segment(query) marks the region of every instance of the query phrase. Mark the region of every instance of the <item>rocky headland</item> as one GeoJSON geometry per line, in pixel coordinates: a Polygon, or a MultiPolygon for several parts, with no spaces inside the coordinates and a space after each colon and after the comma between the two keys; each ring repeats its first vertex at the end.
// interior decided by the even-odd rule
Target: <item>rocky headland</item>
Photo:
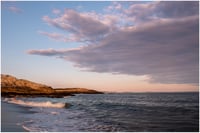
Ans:
{"type": "Polygon", "coordinates": [[[98,91],[82,88],[59,88],[55,89],[50,86],[45,85],[37,83],[23,79],[17,79],[16,77],[9,75],[1,74],[1,96],[4,97],[52,97],[56,98],[73,95],[76,94],[101,94],[103,93],[98,91]]]}

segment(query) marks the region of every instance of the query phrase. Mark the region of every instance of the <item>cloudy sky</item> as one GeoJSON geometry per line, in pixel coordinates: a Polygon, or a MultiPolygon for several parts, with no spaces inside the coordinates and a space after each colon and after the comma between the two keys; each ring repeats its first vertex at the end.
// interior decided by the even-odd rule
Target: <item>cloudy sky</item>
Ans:
{"type": "Polygon", "coordinates": [[[87,2],[71,2],[2,2],[2,43],[1,47],[2,73],[7,74],[56,87],[81,87],[100,90],[100,91],[129,92],[150,92],[154,91],[158,92],[179,91],[198,91],[199,73],[199,8],[198,1],[194,2],[179,1],[171,2],[158,1],[150,2],[128,1],[130,2],[99,2],[95,1],[87,2]]]}

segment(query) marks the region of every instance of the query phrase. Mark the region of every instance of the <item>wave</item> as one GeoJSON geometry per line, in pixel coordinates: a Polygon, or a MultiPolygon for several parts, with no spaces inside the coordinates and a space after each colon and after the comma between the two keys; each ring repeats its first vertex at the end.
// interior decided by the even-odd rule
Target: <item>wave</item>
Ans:
{"type": "Polygon", "coordinates": [[[68,104],[64,103],[53,103],[49,101],[43,102],[38,102],[26,101],[18,100],[14,98],[7,98],[3,100],[6,101],[6,102],[20,105],[34,107],[41,107],[56,108],[62,108],[67,107],[68,104]]]}
{"type": "Polygon", "coordinates": [[[30,132],[33,131],[34,133],[34,130],[32,130],[29,128],[23,125],[22,124],[22,128],[23,128],[28,131],[30,132]]]}
{"type": "Polygon", "coordinates": [[[28,127],[24,125],[22,125],[22,129],[23,128],[29,132],[47,132],[47,130],[38,128],[30,127],[28,127]]]}

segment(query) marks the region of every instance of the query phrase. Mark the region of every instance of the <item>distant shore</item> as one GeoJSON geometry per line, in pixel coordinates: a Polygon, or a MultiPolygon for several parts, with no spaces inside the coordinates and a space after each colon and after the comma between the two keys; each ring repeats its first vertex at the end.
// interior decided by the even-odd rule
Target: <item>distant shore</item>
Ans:
{"type": "Polygon", "coordinates": [[[33,113],[27,109],[30,107],[28,107],[18,106],[18,105],[6,103],[5,102],[1,102],[1,132],[29,132],[23,128],[22,125],[19,125],[26,119],[21,117],[21,116],[26,113],[33,113]]]}

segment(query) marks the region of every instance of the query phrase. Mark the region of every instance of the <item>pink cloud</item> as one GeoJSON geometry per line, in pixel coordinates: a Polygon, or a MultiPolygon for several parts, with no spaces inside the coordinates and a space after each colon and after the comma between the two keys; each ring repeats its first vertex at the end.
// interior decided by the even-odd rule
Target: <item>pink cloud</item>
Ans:
{"type": "Polygon", "coordinates": [[[199,39],[198,30],[198,16],[191,16],[178,19],[170,19],[162,21],[158,20],[139,25],[132,28],[125,28],[122,30],[120,30],[114,34],[110,34],[96,45],[92,43],[85,47],[79,49],[69,50],[64,49],[58,50],[51,49],[43,50],[31,50],[27,52],[31,54],[47,56],[53,56],[58,57],[67,61],[73,62],[75,67],[83,68],[88,71],[95,72],[104,73],[102,72],[113,73],[135,75],[141,76],[142,75],[147,75],[150,77],[149,82],[166,83],[179,83],[177,84],[194,83],[192,84],[198,83],[198,37],[199,39]]]}
{"type": "Polygon", "coordinates": [[[12,12],[17,13],[21,13],[23,11],[21,9],[14,6],[9,6],[8,9],[9,10],[12,12]]]}
{"type": "Polygon", "coordinates": [[[62,35],[58,33],[51,33],[40,31],[39,32],[39,33],[48,37],[55,40],[63,40],[61,41],[65,40],[65,39],[64,35],[62,35]]]}
{"type": "Polygon", "coordinates": [[[53,32],[52,33],[41,31],[37,32],[42,35],[44,35],[51,39],[58,41],[67,42],[80,42],[81,40],[81,38],[73,34],[69,34],[66,36],[62,34],[53,32]]]}
{"type": "Polygon", "coordinates": [[[71,33],[80,38],[81,37],[82,39],[80,40],[88,40],[92,41],[93,40],[97,40],[109,33],[110,33],[110,27],[101,21],[97,20],[99,19],[97,15],[94,13],[80,13],[70,9],[66,9],[64,13],[60,16],[54,19],[47,16],[44,16],[42,19],[49,24],[58,28],[66,31],[71,33]]]}
{"type": "MultiPolygon", "coordinates": [[[[74,49],[68,50],[64,49],[58,50],[51,49],[43,50],[29,50],[28,53],[31,54],[46,56],[53,56],[58,57],[67,61],[73,62],[75,67],[83,68],[88,71],[103,73],[103,72],[136,75],[148,75],[151,82],[164,83],[177,83],[181,84],[186,83],[198,83],[198,62],[199,44],[198,46],[199,35],[198,26],[199,28],[198,2],[151,2],[147,3],[135,3],[129,6],[126,10],[121,10],[116,13],[102,14],[98,14],[94,12],[78,12],[67,8],[64,13],[54,18],[50,18],[49,16],[44,16],[43,19],[46,23],[61,30],[66,31],[66,36],[74,41],[84,41],[88,40],[89,44],[85,47],[78,49],[74,49]]],[[[51,38],[59,40],[66,39],[66,37],[62,35],[54,33],[45,33],[42,34],[51,38]]],[[[115,9],[120,9],[122,5],[115,4],[115,9]]]]}
{"type": "Polygon", "coordinates": [[[62,12],[58,9],[53,9],[52,13],[58,15],[56,14],[60,14],[62,12]]]}

